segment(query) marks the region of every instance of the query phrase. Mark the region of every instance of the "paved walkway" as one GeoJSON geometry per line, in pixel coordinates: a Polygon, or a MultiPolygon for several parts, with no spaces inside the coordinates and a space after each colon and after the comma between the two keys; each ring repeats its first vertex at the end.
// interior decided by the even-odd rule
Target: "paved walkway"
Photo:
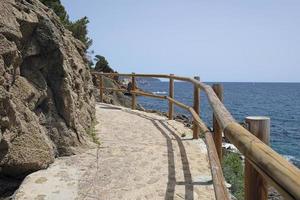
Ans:
{"type": "Polygon", "coordinates": [[[214,194],[206,148],[203,140],[191,140],[192,134],[191,130],[185,127],[180,123],[155,114],[142,112],[104,104],[97,104],[96,109],[97,119],[99,123],[96,127],[96,131],[101,143],[100,148],[90,150],[83,154],[58,159],[48,169],[37,172],[29,176],[22,185],[17,194],[15,199],[90,199],[109,200],[122,199],[126,200],[161,199],[214,199],[214,194]],[[182,134],[186,135],[183,139],[182,134]]]}

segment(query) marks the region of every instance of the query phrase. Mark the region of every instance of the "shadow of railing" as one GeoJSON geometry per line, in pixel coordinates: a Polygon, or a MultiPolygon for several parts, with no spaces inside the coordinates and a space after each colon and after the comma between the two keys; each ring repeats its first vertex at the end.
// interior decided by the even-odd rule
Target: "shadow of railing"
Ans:
{"type": "Polygon", "coordinates": [[[179,135],[166,124],[166,120],[153,118],[144,114],[136,112],[129,110],[124,110],[127,112],[138,116],[148,120],[156,127],[166,140],[167,145],[168,165],[168,180],[165,195],[165,200],[169,200],[174,199],[176,185],[181,186],[185,186],[185,199],[190,200],[194,200],[194,185],[213,185],[212,181],[198,182],[193,182],[188,159],[186,151],[183,142],[181,142],[185,139],[181,139],[179,135]],[[184,181],[176,181],[175,158],[173,145],[172,140],[175,139],[179,148],[182,166],[184,178],[184,181]]]}

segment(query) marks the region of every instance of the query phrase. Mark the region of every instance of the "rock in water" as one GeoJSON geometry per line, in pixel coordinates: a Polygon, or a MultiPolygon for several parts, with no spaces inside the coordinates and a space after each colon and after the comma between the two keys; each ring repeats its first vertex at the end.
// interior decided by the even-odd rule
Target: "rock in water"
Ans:
{"type": "Polygon", "coordinates": [[[95,103],[91,76],[85,55],[85,47],[79,40],[75,39],[69,31],[64,28],[59,19],[52,11],[37,0],[1,0],[0,5],[0,174],[19,175],[45,168],[53,161],[56,156],[71,155],[87,143],[86,133],[94,119],[94,109],[95,103]]]}

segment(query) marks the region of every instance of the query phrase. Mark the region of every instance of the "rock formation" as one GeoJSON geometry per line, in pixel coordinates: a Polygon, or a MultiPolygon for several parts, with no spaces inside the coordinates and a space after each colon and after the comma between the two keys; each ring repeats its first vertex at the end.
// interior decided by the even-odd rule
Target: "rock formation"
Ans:
{"type": "MultiPolygon", "coordinates": [[[[126,95],[122,92],[118,92],[105,90],[103,96],[103,102],[109,104],[131,108],[132,104],[132,102],[131,97],[126,95]]],[[[108,88],[123,89],[127,89],[123,86],[117,81],[111,78],[112,77],[103,76],[103,83],[104,87],[108,88]]],[[[93,75],[94,91],[94,95],[97,101],[100,101],[100,97],[99,86],[100,85],[99,80],[95,75],[93,75]]],[[[141,105],[137,103],[135,107],[139,110],[144,110],[144,109],[141,105]]]]}
{"type": "Polygon", "coordinates": [[[94,118],[94,101],[92,80],[85,56],[85,47],[80,41],[75,39],[69,31],[65,29],[56,15],[37,0],[1,0],[0,5],[0,141],[0,174],[18,175],[46,168],[58,156],[74,154],[81,147],[87,143],[87,131],[90,127],[94,118]]]}

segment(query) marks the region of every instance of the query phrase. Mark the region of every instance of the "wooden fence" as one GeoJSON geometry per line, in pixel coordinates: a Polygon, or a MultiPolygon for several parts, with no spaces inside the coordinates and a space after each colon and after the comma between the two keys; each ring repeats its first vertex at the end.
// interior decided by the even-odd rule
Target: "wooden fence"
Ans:
{"type": "MultiPolygon", "coordinates": [[[[103,85],[103,76],[110,76],[108,77],[120,76],[131,77],[132,85],[132,89],[130,92],[132,95],[132,109],[135,109],[137,95],[168,100],[169,104],[169,119],[173,119],[174,108],[174,104],[190,112],[193,118],[193,138],[197,139],[200,133],[205,137],[211,169],[216,200],[229,200],[230,196],[226,187],[221,167],[222,153],[222,132],[225,136],[245,157],[247,167],[251,166],[254,170],[246,169],[245,176],[245,199],[249,200],[254,198],[254,193],[261,193],[262,188],[266,188],[265,182],[274,187],[285,199],[295,199],[300,200],[300,170],[281,156],[265,143],[259,139],[246,129],[236,122],[230,113],[223,104],[223,89],[221,85],[210,86],[200,82],[198,77],[192,78],[176,76],[172,74],[168,75],[156,74],[134,74],[104,73],[92,72],[100,79],[100,100],[103,101],[103,90],[128,92],[126,89],[105,88],[103,85]],[[169,95],[165,96],[157,95],[136,90],[136,77],[153,78],[164,78],[169,79],[169,95]],[[194,106],[190,107],[174,99],[174,80],[189,82],[194,85],[194,106]],[[213,134],[207,127],[200,117],[200,91],[203,91],[206,95],[213,111],[213,134]],[[257,182],[253,181],[254,172],[258,174],[262,177],[263,181],[257,182]]],[[[263,200],[267,199],[267,192],[263,192],[265,193],[254,199],[263,200]]]]}

